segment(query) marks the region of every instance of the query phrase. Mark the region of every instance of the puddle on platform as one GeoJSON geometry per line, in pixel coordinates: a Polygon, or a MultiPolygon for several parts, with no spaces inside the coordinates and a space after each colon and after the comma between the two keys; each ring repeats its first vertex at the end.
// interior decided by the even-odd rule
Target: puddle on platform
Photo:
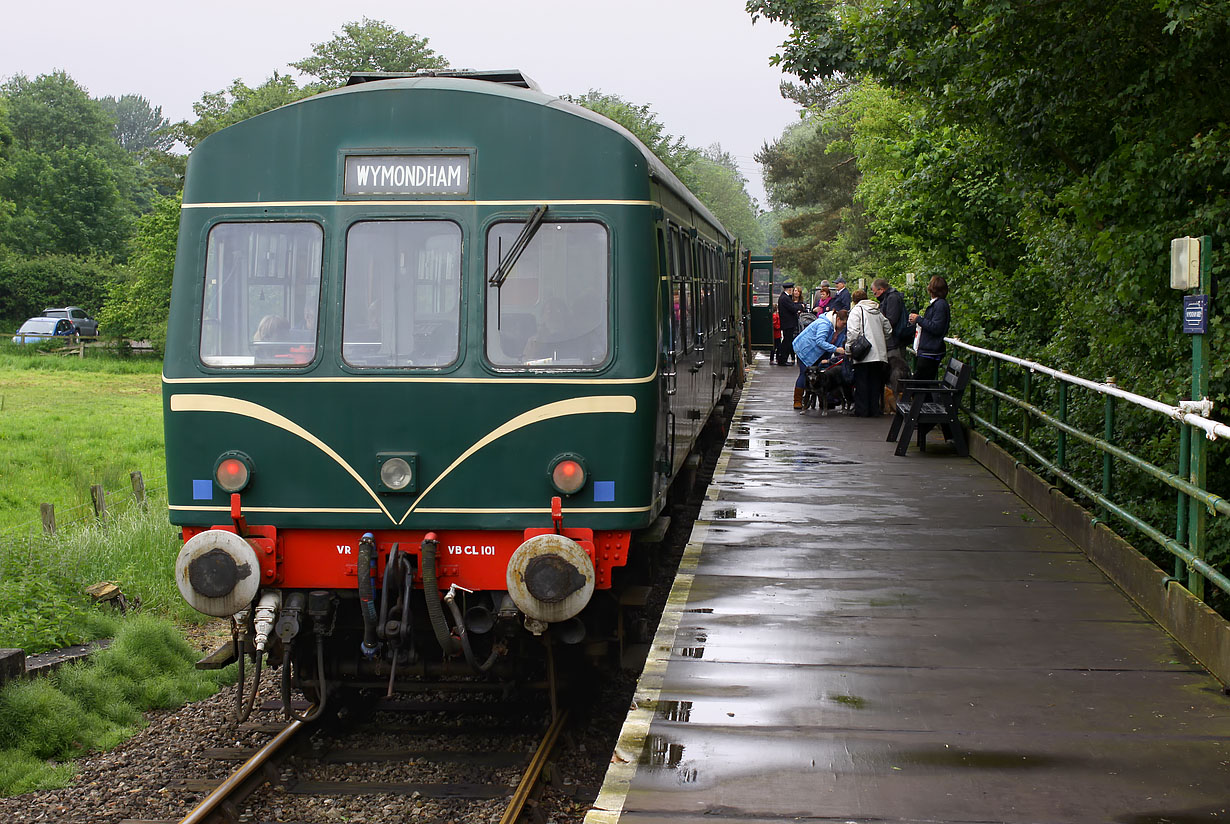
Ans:
{"type": "Polygon", "coordinates": [[[698,776],[698,770],[691,766],[684,766],[683,760],[685,749],[684,745],[670,742],[657,735],[650,735],[641,765],[672,770],[677,773],[679,783],[684,784],[696,783],[698,776]]]}
{"type": "MultiPolygon", "coordinates": [[[[707,633],[702,632],[696,632],[692,640],[695,646],[682,647],[678,649],[678,654],[682,657],[687,657],[695,659],[702,659],[705,651],[705,645],[708,639],[707,633]]],[[[684,639],[681,643],[688,643],[684,639]]]]}
{"type": "Polygon", "coordinates": [[[767,458],[794,465],[854,465],[859,462],[835,456],[831,448],[820,446],[800,446],[785,440],[773,438],[730,437],[727,441],[727,446],[731,451],[761,454],[767,458]]]}
{"type": "Polygon", "coordinates": [[[660,701],[657,707],[657,716],[664,720],[682,723],[688,723],[691,719],[693,702],[689,701],[660,701]]]}

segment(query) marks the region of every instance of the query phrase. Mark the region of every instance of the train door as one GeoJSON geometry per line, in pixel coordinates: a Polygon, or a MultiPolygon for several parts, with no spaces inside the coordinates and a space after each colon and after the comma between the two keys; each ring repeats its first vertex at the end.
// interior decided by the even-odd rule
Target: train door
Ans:
{"type": "Polygon", "coordinates": [[[772,310],[781,288],[780,283],[775,282],[772,258],[765,256],[751,256],[750,261],[751,298],[750,315],[750,346],[754,349],[771,349],[774,344],[774,338],[772,320],[772,310]]]}
{"type": "Polygon", "coordinates": [[[673,236],[670,231],[659,227],[656,232],[659,276],[658,280],[659,314],[661,321],[659,325],[659,382],[656,444],[659,450],[655,460],[655,498],[665,493],[673,478],[677,431],[677,422],[672,406],[678,387],[678,343],[680,330],[678,308],[675,302],[675,287],[672,264],[674,249],[673,236]]]}

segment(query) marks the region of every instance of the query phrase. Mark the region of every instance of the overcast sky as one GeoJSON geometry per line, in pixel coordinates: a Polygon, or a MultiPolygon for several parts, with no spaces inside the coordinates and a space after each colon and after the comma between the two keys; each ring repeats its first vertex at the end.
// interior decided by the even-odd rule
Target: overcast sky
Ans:
{"type": "Polygon", "coordinates": [[[753,25],[742,0],[531,0],[515,4],[502,0],[399,0],[369,0],[347,4],[309,0],[225,0],[188,4],[158,0],[63,0],[50,6],[29,3],[9,4],[0,31],[0,78],[65,70],[93,96],[142,94],[170,120],[195,119],[191,107],[205,92],[222,90],[238,77],[252,87],[311,53],[312,44],[330,39],[344,23],[367,16],[429,40],[429,46],[459,68],[520,68],[550,94],[582,94],[591,89],[617,94],[636,104],[648,103],[669,132],[700,148],[717,142],[736,157],[761,207],[766,204],[754,153],[797,118],[796,105],[781,98],[777,87],[784,76],[768,62],[788,33],[784,27],[761,20],[753,25]]]}

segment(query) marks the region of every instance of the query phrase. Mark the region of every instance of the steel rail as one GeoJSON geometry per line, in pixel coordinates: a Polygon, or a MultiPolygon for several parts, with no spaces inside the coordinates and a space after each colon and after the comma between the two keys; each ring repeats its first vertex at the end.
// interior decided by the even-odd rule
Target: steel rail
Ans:
{"type": "MultiPolygon", "coordinates": [[[[180,824],[201,824],[213,811],[269,761],[272,756],[306,724],[298,720],[292,720],[285,728],[256,752],[240,767],[204,798],[186,817],[181,820],[180,824]]],[[[308,711],[314,709],[315,704],[308,711]]]]}
{"type": "Polygon", "coordinates": [[[1204,431],[1210,441],[1219,437],[1230,438],[1230,426],[1190,412],[1181,405],[1174,406],[1121,389],[1113,385],[1080,378],[1035,362],[969,344],[949,336],[945,341],[957,347],[998,360],[1014,364],[1052,377],[1067,383],[1083,387],[1102,394],[1126,400],[1136,405],[1162,414],[1180,423],[1186,423],[1204,431]]]}
{"type": "Polygon", "coordinates": [[[517,821],[542,770],[567,719],[569,711],[565,710],[557,714],[540,744],[514,793],[509,805],[500,821],[500,824],[513,824],[517,821]]]}

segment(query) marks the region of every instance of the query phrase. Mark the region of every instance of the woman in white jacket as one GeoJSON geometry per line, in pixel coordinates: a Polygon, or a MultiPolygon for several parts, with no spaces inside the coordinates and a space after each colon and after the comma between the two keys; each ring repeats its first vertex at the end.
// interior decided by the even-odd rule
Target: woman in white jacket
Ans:
{"type": "Polygon", "coordinates": [[[854,415],[862,417],[879,417],[882,413],[883,395],[887,366],[887,342],[892,330],[890,322],[881,314],[877,303],[869,299],[865,290],[859,289],[852,294],[852,306],[848,320],[847,351],[854,340],[861,334],[870,342],[871,348],[862,358],[853,360],[854,384],[854,415]]]}

